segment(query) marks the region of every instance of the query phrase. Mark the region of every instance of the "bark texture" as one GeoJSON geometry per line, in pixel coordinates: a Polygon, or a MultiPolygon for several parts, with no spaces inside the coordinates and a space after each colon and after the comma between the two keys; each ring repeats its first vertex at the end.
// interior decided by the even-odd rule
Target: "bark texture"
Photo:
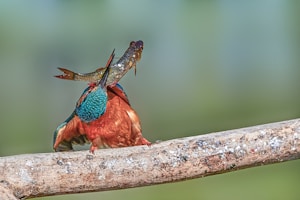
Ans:
{"type": "Polygon", "coordinates": [[[274,123],[245,128],[165,141],[149,146],[140,146],[124,148],[96,150],[94,155],[86,151],[34,154],[9,156],[0,158],[0,199],[22,199],[41,196],[46,196],[71,193],[78,193],[136,187],[184,180],[202,177],[255,166],[281,162],[300,158],[300,119],[274,123]]]}

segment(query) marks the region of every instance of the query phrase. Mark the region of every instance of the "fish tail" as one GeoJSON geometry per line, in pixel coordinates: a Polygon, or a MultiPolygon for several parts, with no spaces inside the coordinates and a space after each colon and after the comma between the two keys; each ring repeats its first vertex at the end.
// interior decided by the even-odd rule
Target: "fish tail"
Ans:
{"type": "Polygon", "coordinates": [[[78,74],[70,70],[63,68],[57,68],[60,70],[65,74],[59,75],[55,75],[54,77],[62,79],[73,80],[75,80],[75,75],[78,74]]]}

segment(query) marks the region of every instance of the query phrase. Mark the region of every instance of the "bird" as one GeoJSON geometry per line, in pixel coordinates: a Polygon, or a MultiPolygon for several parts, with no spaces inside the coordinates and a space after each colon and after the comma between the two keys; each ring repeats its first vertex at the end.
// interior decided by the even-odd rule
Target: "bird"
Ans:
{"type": "Polygon", "coordinates": [[[143,137],[140,120],[137,113],[131,106],[127,96],[122,86],[118,83],[111,85],[106,85],[112,61],[114,57],[114,52],[113,52],[108,62],[104,73],[101,79],[97,82],[90,83],[88,87],[83,92],[77,102],[74,110],[70,116],[61,124],[56,129],[54,133],[53,144],[54,151],[68,151],[73,150],[73,144],[78,144],[82,145],[87,143],[91,143],[90,150],[91,153],[100,148],[112,148],[133,146],[140,145],[152,145],[147,139],[143,137]]]}

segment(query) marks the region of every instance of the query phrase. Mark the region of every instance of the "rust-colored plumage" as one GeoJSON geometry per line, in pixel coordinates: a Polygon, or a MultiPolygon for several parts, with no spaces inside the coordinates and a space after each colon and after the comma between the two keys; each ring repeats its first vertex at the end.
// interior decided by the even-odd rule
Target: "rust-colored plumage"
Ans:
{"type": "Polygon", "coordinates": [[[96,120],[88,123],[83,122],[77,115],[73,116],[70,121],[65,124],[62,128],[58,130],[54,146],[54,150],[59,150],[61,145],[68,144],[73,142],[78,143],[77,140],[85,137],[84,141],[88,141],[91,142],[90,152],[94,152],[97,148],[110,147],[122,147],[140,145],[150,145],[150,142],[142,136],[140,121],[136,112],[132,109],[124,92],[118,86],[111,87],[107,87],[107,92],[108,100],[106,106],[106,112],[96,120]]]}

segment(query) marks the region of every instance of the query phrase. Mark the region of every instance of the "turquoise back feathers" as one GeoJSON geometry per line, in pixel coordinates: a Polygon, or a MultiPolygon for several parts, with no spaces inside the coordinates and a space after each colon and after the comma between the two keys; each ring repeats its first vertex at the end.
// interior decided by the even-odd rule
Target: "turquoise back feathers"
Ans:
{"type": "Polygon", "coordinates": [[[75,110],[76,114],[81,120],[85,122],[89,122],[93,121],[97,119],[102,115],[103,115],[106,109],[107,98],[107,94],[105,90],[100,87],[102,86],[98,86],[93,88],[89,87],[85,90],[78,102],[75,110]]]}

